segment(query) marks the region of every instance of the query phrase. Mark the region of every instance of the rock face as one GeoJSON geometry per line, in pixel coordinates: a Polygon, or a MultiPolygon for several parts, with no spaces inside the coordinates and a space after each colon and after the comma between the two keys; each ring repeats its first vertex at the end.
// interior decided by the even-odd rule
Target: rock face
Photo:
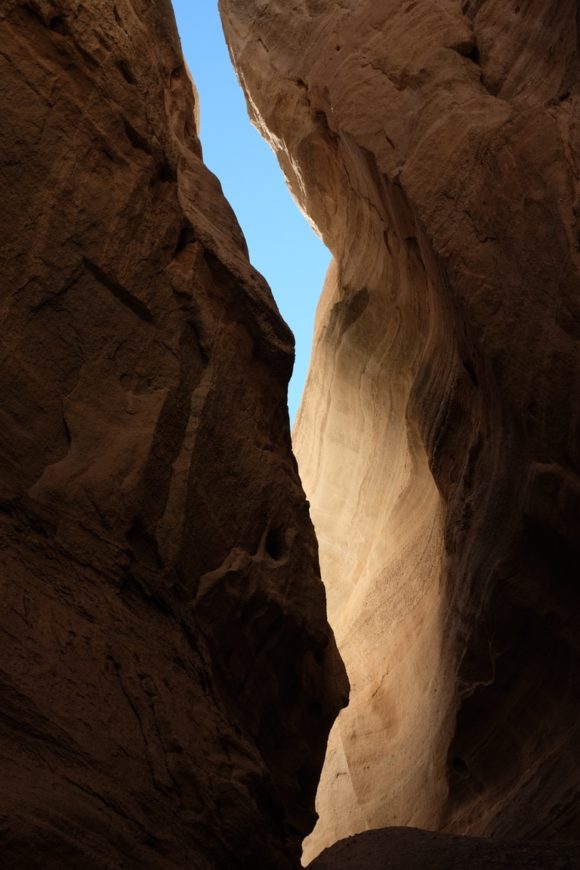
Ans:
{"type": "Polygon", "coordinates": [[[468,868],[472,870],[577,870],[580,866],[580,846],[576,844],[557,845],[545,842],[507,842],[470,837],[459,837],[422,831],[410,828],[392,828],[386,830],[372,831],[347,839],[326,850],[309,866],[310,870],[426,870],[464,870],[468,868]]]}
{"type": "Polygon", "coordinates": [[[317,803],[321,820],[304,853],[308,859],[339,838],[372,827],[408,825],[490,836],[574,837],[580,823],[580,618],[578,576],[580,548],[580,130],[578,74],[579,9],[575,0],[340,0],[301,0],[290,5],[271,0],[220,0],[225,30],[254,121],[274,147],[296,198],[322,235],[335,257],[320,303],[310,374],[295,433],[295,446],[319,539],[330,616],[351,682],[351,701],[333,729],[317,803]]]}
{"type": "Polygon", "coordinates": [[[315,539],[291,448],[285,400],[294,347],[264,281],[249,265],[243,236],[215,178],[204,167],[196,133],[194,91],[183,61],[169,0],[26,0],[4,0],[0,10],[0,155],[2,301],[0,504],[2,602],[0,606],[0,851],[4,867],[295,868],[302,838],[314,825],[314,797],[330,725],[346,699],[347,684],[327,620],[315,539]]]}

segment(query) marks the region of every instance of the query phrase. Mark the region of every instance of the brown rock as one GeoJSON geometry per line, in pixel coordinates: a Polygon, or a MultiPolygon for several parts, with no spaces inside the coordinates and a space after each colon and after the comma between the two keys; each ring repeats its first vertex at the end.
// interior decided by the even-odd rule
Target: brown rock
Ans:
{"type": "Polygon", "coordinates": [[[346,695],[346,681],[326,619],[315,539],[291,449],[285,400],[294,347],[263,279],[249,265],[243,236],[215,178],[204,167],[196,133],[193,89],[182,56],[169,0],[151,3],[140,0],[4,0],[0,10],[1,361],[0,490],[0,854],[2,867],[294,868],[302,839],[314,824],[313,801],[329,728],[346,695]]]}
{"type": "Polygon", "coordinates": [[[272,143],[297,200],[318,228],[335,257],[319,307],[311,370],[294,440],[317,531],[331,618],[352,684],[351,702],[333,729],[318,799],[321,821],[305,852],[308,858],[347,834],[375,827],[405,825],[500,836],[577,837],[580,820],[580,616],[578,578],[580,547],[580,296],[578,12],[576,0],[340,0],[306,0],[288,5],[269,0],[220,0],[225,29],[255,123],[272,143]]]}
{"type": "Polygon", "coordinates": [[[506,842],[431,833],[410,828],[392,828],[375,831],[370,831],[342,841],[324,852],[309,865],[310,870],[427,870],[517,870],[577,870],[580,866],[580,846],[576,844],[558,845],[542,842],[506,842]]]}

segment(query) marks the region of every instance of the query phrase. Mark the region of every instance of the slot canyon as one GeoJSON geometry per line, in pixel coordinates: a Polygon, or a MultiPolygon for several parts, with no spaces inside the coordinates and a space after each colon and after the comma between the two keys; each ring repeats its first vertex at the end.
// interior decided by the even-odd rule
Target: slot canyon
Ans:
{"type": "Polygon", "coordinates": [[[575,0],[219,0],[224,32],[252,121],[274,150],[291,192],[334,256],[318,306],[309,376],[292,436],[286,404],[295,346],[264,278],[251,266],[244,236],[200,145],[198,96],[183,57],[170,0],[1,0],[0,15],[1,362],[0,384],[0,865],[10,870],[130,868],[216,870],[424,870],[575,870],[580,867],[580,14],[575,0]]]}

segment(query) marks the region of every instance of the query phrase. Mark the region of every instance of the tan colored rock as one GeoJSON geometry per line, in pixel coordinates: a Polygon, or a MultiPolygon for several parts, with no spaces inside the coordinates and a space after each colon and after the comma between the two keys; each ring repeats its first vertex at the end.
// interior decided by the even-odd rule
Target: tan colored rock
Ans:
{"type": "MultiPolygon", "coordinates": [[[[399,318],[391,318],[381,295],[386,286],[393,300],[398,290],[385,267],[375,285],[369,279],[358,297],[337,301],[324,318],[325,300],[321,303],[314,362],[295,433],[295,447],[301,463],[304,483],[312,502],[322,561],[323,576],[328,578],[329,615],[351,680],[351,700],[333,730],[319,792],[322,831],[328,829],[328,845],[342,834],[345,822],[362,831],[387,814],[385,824],[411,824],[437,828],[446,796],[445,778],[440,766],[450,738],[447,715],[452,699],[454,676],[445,647],[445,596],[441,578],[442,508],[418,435],[404,424],[412,381],[391,378],[386,363],[392,355],[406,355],[400,339],[405,335],[399,318]],[[385,783],[389,783],[389,806],[384,807],[385,783]],[[334,344],[333,334],[340,342],[338,351],[334,344]]],[[[398,281],[410,281],[401,291],[409,293],[414,264],[407,262],[398,281]]],[[[337,298],[336,272],[333,268],[324,291],[337,298]]]]}
{"type": "Polygon", "coordinates": [[[352,684],[351,702],[333,729],[317,804],[321,820],[304,853],[307,860],[341,837],[373,827],[404,824],[494,836],[578,836],[580,641],[578,558],[580,554],[580,291],[578,26],[575,0],[340,0],[300,0],[292,5],[271,0],[220,0],[225,30],[253,120],[275,149],[297,201],[317,227],[335,257],[319,307],[310,373],[294,441],[318,536],[331,617],[352,684]]]}
{"type": "Polygon", "coordinates": [[[346,681],[326,618],[315,539],[291,448],[285,397],[294,347],[264,281],[249,265],[244,238],[216,180],[203,165],[196,132],[194,94],[183,60],[169,1],[115,0],[5,0],[0,9],[1,358],[0,363],[0,864],[12,868],[295,868],[302,838],[312,827],[314,797],[329,728],[346,695],[346,681]]]}

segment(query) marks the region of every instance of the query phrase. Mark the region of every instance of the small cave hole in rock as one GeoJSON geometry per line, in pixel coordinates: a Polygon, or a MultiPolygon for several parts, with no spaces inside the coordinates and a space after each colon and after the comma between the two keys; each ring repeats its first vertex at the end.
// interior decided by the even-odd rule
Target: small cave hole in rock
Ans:
{"type": "Polygon", "coordinates": [[[174,252],[174,256],[176,256],[185,250],[187,247],[195,242],[195,233],[192,226],[188,221],[184,220],[181,226],[174,252]]]}
{"type": "Polygon", "coordinates": [[[465,55],[469,60],[478,65],[480,64],[480,53],[479,48],[475,40],[472,47],[465,55]]]}
{"type": "Polygon", "coordinates": [[[464,779],[469,776],[469,770],[467,765],[463,758],[457,756],[452,759],[452,767],[453,771],[458,778],[464,779]]]}
{"type": "Polygon", "coordinates": [[[475,387],[479,386],[479,380],[475,371],[473,363],[468,359],[462,360],[465,370],[468,375],[470,380],[475,387]]]}
{"type": "Polygon", "coordinates": [[[287,547],[283,528],[273,527],[267,533],[265,541],[265,550],[269,557],[275,561],[281,561],[287,554],[287,547]]]}
{"type": "Polygon", "coordinates": [[[65,20],[64,16],[56,16],[49,20],[49,28],[53,31],[64,35],[68,33],[68,27],[65,20]]]}
{"type": "Polygon", "coordinates": [[[157,167],[157,177],[160,182],[165,183],[175,182],[177,178],[177,174],[175,169],[171,164],[167,158],[163,157],[157,167]]]}
{"type": "Polygon", "coordinates": [[[145,566],[154,569],[158,569],[163,568],[163,562],[160,556],[155,538],[147,531],[141,518],[135,518],[128,531],[126,537],[134,558],[145,566]]]}

